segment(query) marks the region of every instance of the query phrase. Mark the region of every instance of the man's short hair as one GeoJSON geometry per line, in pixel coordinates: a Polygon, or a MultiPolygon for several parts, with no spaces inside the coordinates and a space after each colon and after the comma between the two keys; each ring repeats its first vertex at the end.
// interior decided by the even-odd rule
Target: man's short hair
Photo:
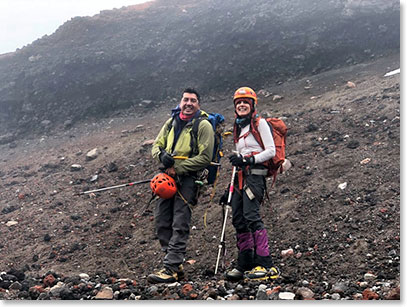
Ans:
{"type": "Polygon", "coordinates": [[[183,94],[186,93],[195,94],[197,97],[199,103],[201,102],[199,93],[193,88],[187,87],[189,88],[184,89],[183,94]]]}

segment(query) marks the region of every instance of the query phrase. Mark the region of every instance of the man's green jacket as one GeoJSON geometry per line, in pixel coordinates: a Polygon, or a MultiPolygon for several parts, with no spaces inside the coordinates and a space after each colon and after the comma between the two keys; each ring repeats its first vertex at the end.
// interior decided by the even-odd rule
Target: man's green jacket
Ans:
{"type": "MultiPolygon", "coordinates": [[[[174,166],[177,175],[182,175],[201,170],[208,166],[212,160],[212,158],[214,147],[214,132],[211,123],[207,120],[201,120],[198,127],[197,139],[195,142],[197,145],[197,153],[196,155],[191,147],[192,127],[197,118],[195,118],[190,122],[188,122],[182,130],[175,145],[174,150],[172,150],[174,141],[174,129],[175,119],[170,118],[164,124],[154,142],[152,149],[152,157],[159,161],[160,149],[161,148],[171,154],[178,156],[189,157],[185,160],[176,159],[174,166]],[[173,120],[171,130],[168,129],[170,124],[173,120]]],[[[208,114],[200,109],[201,117],[207,118],[208,114]]]]}

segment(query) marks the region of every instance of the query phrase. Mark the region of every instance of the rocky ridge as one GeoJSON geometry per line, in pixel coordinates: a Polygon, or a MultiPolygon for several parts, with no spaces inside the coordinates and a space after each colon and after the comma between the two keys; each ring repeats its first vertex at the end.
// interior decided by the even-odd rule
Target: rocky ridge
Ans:
{"type": "Polygon", "coordinates": [[[55,126],[63,128],[86,119],[112,116],[118,111],[130,108],[139,113],[161,105],[172,105],[172,98],[187,85],[199,87],[205,97],[211,96],[226,95],[242,84],[249,82],[254,88],[270,87],[292,80],[340,67],[345,67],[398,52],[400,45],[400,2],[393,0],[358,1],[354,0],[283,0],[271,1],[265,0],[225,1],[209,0],[155,0],[142,5],[126,7],[118,10],[104,11],[92,17],[76,17],[62,25],[56,32],[12,53],[0,55],[0,143],[9,142],[28,133],[43,133],[55,126]]]}

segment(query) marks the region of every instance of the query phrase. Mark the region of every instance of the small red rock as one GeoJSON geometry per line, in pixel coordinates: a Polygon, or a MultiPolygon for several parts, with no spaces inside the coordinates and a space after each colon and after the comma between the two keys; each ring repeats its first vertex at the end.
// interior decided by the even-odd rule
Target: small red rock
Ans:
{"type": "Polygon", "coordinates": [[[376,293],[372,291],[370,290],[372,289],[366,289],[362,292],[363,298],[363,300],[377,300],[379,299],[379,295],[376,293]]]}
{"type": "Polygon", "coordinates": [[[56,281],[55,277],[51,274],[50,274],[46,276],[43,281],[45,287],[53,287],[51,286],[55,285],[56,281]]]}
{"type": "Polygon", "coordinates": [[[125,283],[121,283],[123,284],[120,284],[119,288],[122,289],[123,289],[127,288],[127,284],[125,283]]]}
{"type": "Polygon", "coordinates": [[[268,291],[267,292],[268,295],[270,295],[274,293],[280,292],[281,290],[281,286],[277,286],[272,289],[268,291]]]}
{"type": "Polygon", "coordinates": [[[185,284],[182,288],[182,293],[185,295],[189,294],[187,293],[190,292],[192,289],[193,291],[193,288],[191,284],[185,284]]]}
{"type": "Polygon", "coordinates": [[[190,296],[190,298],[195,299],[199,296],[198,295],[197,293],[191,293],[190,296]]]}
{"type": "Polygon", "coordinates": [[[44,286],[38,285],[36,285],[34,286],[30,288],[29,287],[29,292],[37,292],[41,293],[45,291],[43,287],[44,286]]]}

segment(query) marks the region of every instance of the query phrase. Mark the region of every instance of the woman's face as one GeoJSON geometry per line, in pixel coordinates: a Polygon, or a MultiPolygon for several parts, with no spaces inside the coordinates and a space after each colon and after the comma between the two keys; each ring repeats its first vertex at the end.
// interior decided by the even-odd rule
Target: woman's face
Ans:
{"type": "Polygon", "coordinates": [[[247,99],[237,99],[235,103],[235,110],[238,115],[238,116],[243,117],[251,113],[251,102],[247,99]]]}

